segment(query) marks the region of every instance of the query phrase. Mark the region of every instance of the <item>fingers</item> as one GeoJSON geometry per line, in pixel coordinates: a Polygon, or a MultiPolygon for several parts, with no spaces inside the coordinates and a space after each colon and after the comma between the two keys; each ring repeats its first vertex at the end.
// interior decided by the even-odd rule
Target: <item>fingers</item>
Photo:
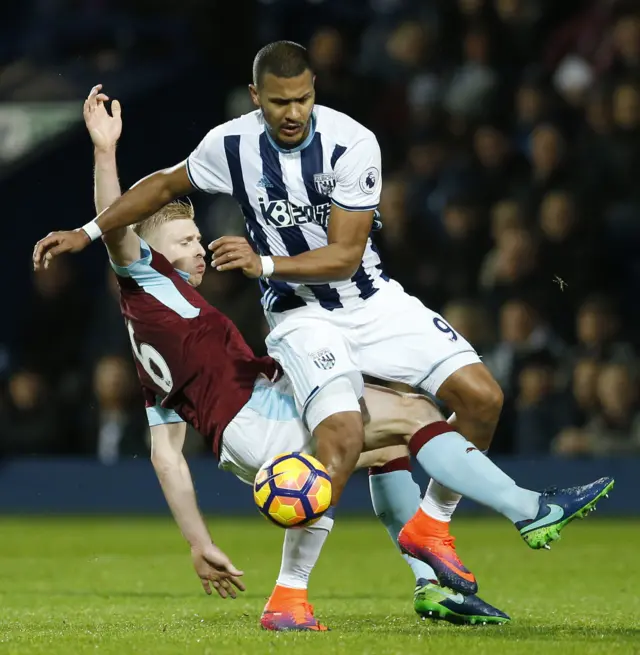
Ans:
{"type": "Polygon", "coordinates": [[[45,256],[45,268],[47,265],[47,263],[60,254],[67,252],[71,249],[69,245],[66,241],[61,241],[59,244],[49,249],[45,256]]]}
{"type": "Polygon", "coordinates": [[[207,578],[202,578],[202,586],[209,595],[212,593],[211,586],[216,591],[221,598],[225,599],[229,597],[233,599],[237,598],[237,590],[244,592],[246,589],[245,585],[234,575],[230,575],[231,570],[241,576],[244,572],[236,570],[232,565],[229,572],[219,570],[211,569],[208,574],[207,578]]]}
{"type": "Polygon", "coordinates": [[[247,589],[246,588],[243,582],[236,577],[235,576],[238,575],[243,575],[243,572],[237,572],[239,573],[235,573],[234,572],[234,577],[229,578],[230,582],[239,590],[243,592],[247,589]]]}
{"type": "Polygon", "coordinates": [[[235,577],[244,575],[244,571],[238,570],[230,561],[225,567],[225,569],[230,575],[235,577]]]}
{"type": "Polygon", "coordinates": [[[91,108],[95,108],[99,102],[103,102],[109,99],[107,95],[103,93],[100,93],[102,86],[100,83],[92,88],[85,102],[85,107],[91,108]]]}
{"type": "Polygon", "coordinates": [[[91,241],[83,230],[77,230],[75,231],[66,231],[52,233],[37,243],[34,250],[33,257],[34,270],[40,270],[41,267],[47,268],[49,262],[59,255],[66,252],[76,252],[83,249],[91,241]]]}
{"type": "Polygon", "coordinates": [[[249,259],[243,257],[231,262],[223,265],[219,265],[215,267],[217,272],[224,272],[234,270],[245,269],[249,268],[250,264],[249,259]]]}
{"type": "Polygon", "coordinates": [[[119,119],[121,116],[121,106],[118,100],[114,99],[111,104],[111,111],[113,118],[119,119]]]}
{"type": "Polygon", "coordinates": [[[237,593],[236,588],[240,591],[245,591],[245,586],[236,578],[228,577],[222,577],[212,582],[218,593],[223,598],[229,597],[233,599],[237,599],[237,593]]]}
{"type": "Polygon", "coordinates": [[[211,265],[218,270],[221,270],[221,266],[232,262],[236,262],[242,260],[248,259],[248,255],[244,253],[240,252],[233,252],[218,256],[212,259],[211,265]]]}
{"type": "Polygon", "coordinates": [[[34,269],[38,270],[43,262],[43,258],[50,249],[60,243],[62,238],[58,233],[51,233],[36,243],[33,254],[34,269]]]}
{"type": "Polygon", "coordinates": [[[215,253],[225,246],[229,245],[231,248],[243,245],[250,247],[247,241],[244,237],[234,236],[224,236],[215,240],[209,244],[208,249],[215,253]]]}
{"type": "Polygon", "coordinates": [[[253,254],[255,252],[253,250],[246,241],[235,243],[226,243],[216,247],[213,253],[213,259],[216,260],[221,256],[230,253],[249,253],[253,254]]]}
{"type": "Polygon", "coordinates": [[[226,599],[228,595],[227,591],[222,581],[218,580],[214,580],[216,581],[212,581],[212,584],[221,598],[226,599]]]}
{"type": "Polygon", "coordinates": [[[102,88],[102,84],[98,84],[92,88],[84,104],[84,114],[90,113],[109,100],[109,97],[105,94],[100,92],[102,88]]]}

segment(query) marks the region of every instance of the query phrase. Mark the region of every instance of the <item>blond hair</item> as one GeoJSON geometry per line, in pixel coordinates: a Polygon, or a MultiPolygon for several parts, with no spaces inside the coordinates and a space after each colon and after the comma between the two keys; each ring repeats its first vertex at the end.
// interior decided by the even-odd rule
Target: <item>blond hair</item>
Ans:
{"type": "Polygon", "coordinates": [[[191,202],[173,201],[148,218],[134,225],[133,229],[142,239],[147,240],[157,228],[166,223],[175,220],[194,220],[194,210],[191,202]]]}

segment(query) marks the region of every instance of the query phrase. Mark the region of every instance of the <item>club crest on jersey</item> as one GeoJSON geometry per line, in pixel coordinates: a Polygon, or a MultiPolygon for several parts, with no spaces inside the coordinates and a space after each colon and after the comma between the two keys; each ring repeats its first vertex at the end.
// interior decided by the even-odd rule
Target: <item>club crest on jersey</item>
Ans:
{"type": "Polygon", "coordinates": [[[331,173],[321,173],[314,175],[314,185],[317,192],[322,195],[329,196],[331,195],[336,185],[335,176],[331,173]]]}
{"type": "Polygon", "coordinates": [[[328,370],[332,369],[335,364],[336,359],[333,353],[327,348],[324,348],[310,354],[310,356],[317,367],[324,370],[328,370]]]}

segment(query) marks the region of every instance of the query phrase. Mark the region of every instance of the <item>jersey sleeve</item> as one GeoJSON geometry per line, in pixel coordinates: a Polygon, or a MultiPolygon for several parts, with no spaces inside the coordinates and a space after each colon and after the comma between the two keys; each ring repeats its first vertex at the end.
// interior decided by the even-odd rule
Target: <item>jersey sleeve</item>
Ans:
{"type": "Polygon", "coordinates": [[[208,193],[219,193],[232,194],[232,183],[224,145],[224,136],[222,126],[218,126],[209,132],[186,160],[187,173],[192,184],[195,188],[208,193]]]}
{"type": "Polygon", "coordinates": [[[381,154],[377,140],[373,134],[369,134],[352,145],[337,162],[334,170],[336,185],[332,195],[332,202],[344,209],[350,211],[366,211],[376,209],[380,200],[381,184],[381,154]]]}
{"type": "Polygon", "coordinates": [[[152,253],[150,248],[146,242],[138,236],[140,248],[140,255],[138,259],[127,266],[120,266],[116,264],[110,259],[110,264],[115,273],[121,277],[133,277],[133,274],[138,273],[145,275],[145,271],[149,275],[153,270],[151,266],[152,253]]]}

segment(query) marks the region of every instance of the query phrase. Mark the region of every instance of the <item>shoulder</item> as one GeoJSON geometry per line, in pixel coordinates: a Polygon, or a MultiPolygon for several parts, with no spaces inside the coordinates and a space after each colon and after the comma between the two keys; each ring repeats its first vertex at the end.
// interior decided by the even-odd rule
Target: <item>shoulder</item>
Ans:
{"type": "Polygon", "coordinates": [[[164,276],[169,277],[175,275],[175,270],[169,261],[162,254],[152,249],[142,238],[138,237],[140,247],[140,256],[138,259],[127,266],[119,266],[112,262],[111,265],[114,271],[119,278],[130,278],[136,281],[144,281],[146,284],[152,281],[158,276],[164,276]]]}
{"type": "Polygon", "coordinates": [[[337,144],[349,148],[361,142],[369,142],[377,144],[377,140],[374,133],[356,120],[346,114],[321,105],[316,105],[314,111],[316,118],[316,131],[337,144]]]}
{"type": "Polygon", "coordinates": [[[226,137],[260,134],[264,129],[264,122],[260,111],[257,110],[221,124],[210,130],[205,136],[203,141],[212,145],[223,142],[226,137]]]}

